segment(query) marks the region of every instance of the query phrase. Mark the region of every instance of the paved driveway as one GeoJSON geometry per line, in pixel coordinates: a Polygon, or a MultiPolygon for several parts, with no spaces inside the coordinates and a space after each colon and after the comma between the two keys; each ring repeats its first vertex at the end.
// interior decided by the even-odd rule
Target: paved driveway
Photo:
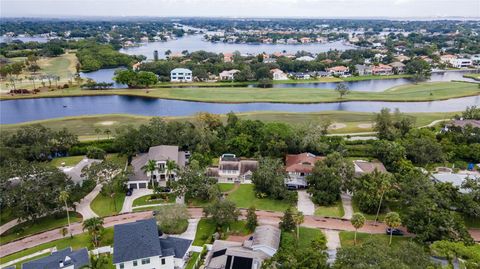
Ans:
{"type": "Polygon", "coordinates": [[[126,196],[124,202],[122,209],[120,212],[121,213],[125,213],[132,212],[134,200],[138,198],[146,195],[153,194],[153,190],[151,189],[134,189],[132,195],[130,196],[126,196]]]}
{"type": "Polygon", "coordinates": [[[342,203],[344,211],[344,215],[343,218],[346,219],[351,219],[353,215],[353,209],[351,199],[351,195],[344,193],[342,193],[341,196],[342,203]]]}
{"type": "Polygon", "coordinates": [[[89,218],[98,217],[98,215],[91,209],[90,205],[91,203],[99,193],[102,189],[102,185],[98,184],[92,191],[83,198],[81,199],[80,203],[76,205],[76,211],[82,215],[84,220],[89,218]]]}
{"type": "Polygon", "coordinates": [[[299,193],[298,194],[297,209],[302,212],[303,212],[304,215],[314,215],[315,211],[315,206],[313,202],[311,201],[310,196],[306,191],[307,190],[301,190],[297,192],[299,193]]]}

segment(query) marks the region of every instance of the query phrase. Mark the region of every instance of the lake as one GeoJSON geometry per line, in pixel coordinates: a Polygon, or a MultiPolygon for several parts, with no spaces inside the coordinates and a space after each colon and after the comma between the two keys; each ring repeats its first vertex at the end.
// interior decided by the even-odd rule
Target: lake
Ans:
{"type": "Polygon", "coordinates": [[[46,43],[48,40],[48,38],[44,37],[14,37],[0,36],[0,43],[9,43],[15,40],[19,40],[23,42],[33,42],[46,43]]]}
{"type": "Polygon", "coordinates": [[[106,114],[129,114],[151,116],[186,116],[193,115],[199,112],[206,112],[218,114],[224,114],[232,111],[237,113],[259,111],[307,112],[330,111],[377,112],[386,107],[392,109],[398,108],[402,112],[451,112],[465,110],[466,106],[480,105],[480,96],[466,97],[441,101],[421,102],[387,102],[363,101],[309,104],[252,103],[234,104],[211,103],[147,98],[143,97],[119,96],[85,96],[81,97],[46,98],[10,100],[0,101],[0,121],[3,125],[38,120],[72,116],[106,114]]]}
{"type": "Polygon", "coordinates": [[[341,41],[328,43],[321,43],[299,44],[294,45],[286,44],[242,44],[218,42],[214,43],[202,40],[203,36],[201,35],[188,35],[174,40],[163,42],[148,42],[135,47],[124,48],[119,51],[131,55],[143,55],[147,57],[147,59],[153,59],[153,53],[156,49],[159,53],[159,58],[166,58],[165,51],[169,50],[175,53],[180,53],[185,50],[192,52],[202,50],[217,53],[224,53],[238,51],[242,53],[253,54],[259,54],[263,52],[270,54],[284,51],[295,54],[298,51],[307,51],[313,53],[326,52],[330,50],[337,50],[341,51],[355,48],[354,46],[345,44],[341,41]]]}

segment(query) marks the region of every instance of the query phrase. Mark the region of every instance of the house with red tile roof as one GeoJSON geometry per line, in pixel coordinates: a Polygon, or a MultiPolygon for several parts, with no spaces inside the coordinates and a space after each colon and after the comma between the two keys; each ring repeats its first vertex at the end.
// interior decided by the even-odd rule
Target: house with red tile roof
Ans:
{"type": "Polygon", "coordinates": [[[312,173],[314,166],[316,162],[324,159],[325,157],[320,156],[316,156],[311,153],[303,153],[299,154],[290,154],[286,156],[285,163],[285,170],[288,175],[287,180],[286,178],[285,183],[288,187],[295,188],[304,188],[307,186],[306,177],[312,173]]]}

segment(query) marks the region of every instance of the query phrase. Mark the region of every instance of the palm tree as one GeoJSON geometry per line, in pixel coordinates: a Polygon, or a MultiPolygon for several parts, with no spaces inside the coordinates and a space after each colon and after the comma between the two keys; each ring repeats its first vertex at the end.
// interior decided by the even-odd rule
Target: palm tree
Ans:
{"type": "Polygon", "coordinates": [[[98,247],[99,243],[99,237],[104,227],[103,226],[104,223],[102,218],[97,217],[93,217],[88,219],[83,222],[83,231],[87,230],[90,234],[95,247],[98,247]]]}
{"type": "Polygon", "coordinates": [[[70,233],[70,237],[73,237],[70,226],[69,210],[68,206],[67,201],[69,198],[69,194],[66,190],[59,192],[59,198],[58,196],[59,201],[60,201],[64,202],[67,215],[68,229],[68,233],[70,233]]]}
{"type": "Polygon", "coordinates": [[[146,173],[150,173],[150,177],[152,186],[153,188],[153,171],[154,173],[157,169],[157,166],[156,161],[152,160],[148,160],[146,164],[142,167],[142,170],[146,173]]]}
{"type": "Polygon", "coordinates": [[[29,80],[32,81],[34,89],[36,89],[35,81],[36,77],[35,76],[31,76],[30,75],[29,80]]]}
{"type": "Polygon", "coordinates": [[[108,255],[100,255],[96,256],[92,255],[90,258],[90,265],[86,265],[80,268],[83,269],[107,269],[112,268],[109,266],[109,262],[110,256],[108,255]]]}
{"type": "Polygon", "coordinates": [[[168,181],[170,178],[171,173],[177,169],[177,166],[174,160],[167,160],[166,163],[166,177],[168,181]]]}
{"type": "Polygon", "coordinates": [[[397,228],[401,225],[401,219],[398,213],[394,212],[390,212],[386,215],[385,220],[384,220],[388,227],[390,227],[390,236],[389,245],[391,245],[393,233],[393,230],[397,228]]]}
{"type": "Polygon", "coordinates": [[[95,128],[94,132],[95,132],[97,136],[97,140],[99,140],[99,136],[101,132],[100,128],[95,128]]]}
{"type": "Polygon", "coordinates": [[[294,215],[293,217],[296,225],[297,235],[297,241],[299,238],[299,228],[300,224],[304,222],[304,217],[303,212],[299,211],[297,211],[294,215]]]}
{"type": "Polygon", "coordinates": [[[107,139],[109,139],[109,137],[111,133],[112,132],[108,129],[106,129],[105,131],[104,129],[104,134],[107,135],[107,139]]]}
{"type": "Polygon", "coordinates": [[[354,213],[351,219],[351,223],[353,227],[354,225],[355,230],[354,239],[354,243],[356,246],[356,242],[357,230],[364,226],[366,220],[362,213],[356,212],[358,213],[354,213]]]}

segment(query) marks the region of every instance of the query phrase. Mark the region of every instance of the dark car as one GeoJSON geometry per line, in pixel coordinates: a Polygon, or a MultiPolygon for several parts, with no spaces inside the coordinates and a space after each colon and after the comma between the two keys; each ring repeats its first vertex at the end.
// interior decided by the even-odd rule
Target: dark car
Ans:
{"type": "Polygon", "coordinates": [[[393,234],[391,235],[402,236],[404,235],[404,232],[398,229],[387,228],[386,230],[386,234],[388,235],[393,234]]]}
{"type": "Polygon", "coordinates": [[[129,188],[126,192],[126,196],[131,196],[133,192],[133,188],[129,188]]]}

